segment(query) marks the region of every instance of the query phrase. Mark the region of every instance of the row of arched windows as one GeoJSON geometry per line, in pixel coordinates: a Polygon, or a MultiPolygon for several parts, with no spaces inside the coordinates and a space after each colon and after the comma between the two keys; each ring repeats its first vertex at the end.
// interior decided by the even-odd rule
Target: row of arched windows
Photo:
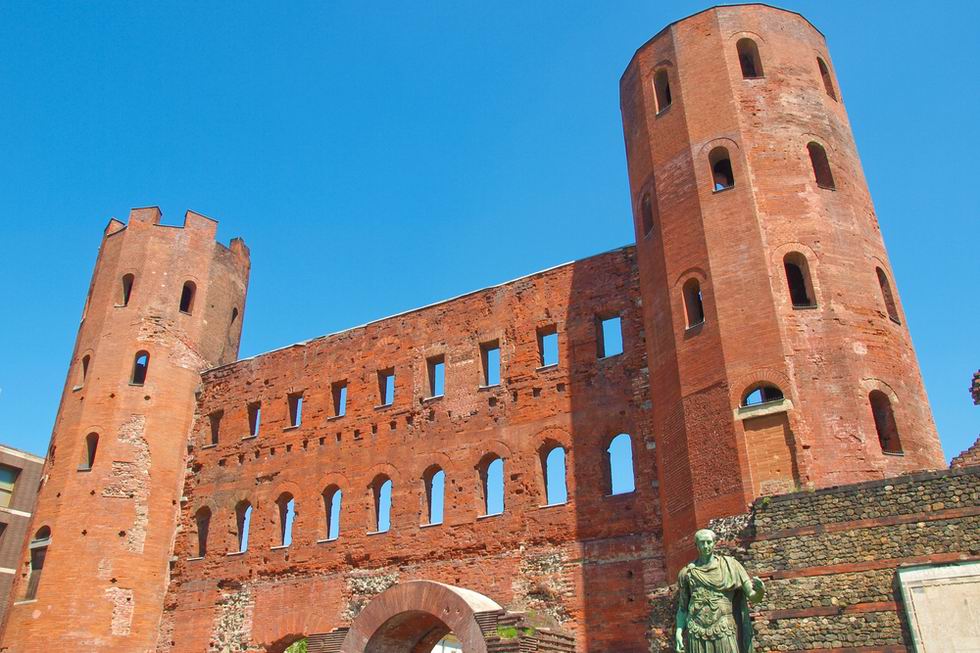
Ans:
{"type": "MultiPolygon", "coordinates": [[[[182,313],[191,314],[193,309],[196,292],[196,284],[192,281],[188,280],[182,286],[179,303],[179,309],[182,313]]],[[[121,282],[118,307],[127,307],[132,297],[135,280],[135,274],[128,273],[122,276],[121,282]]]]}
{"type": "MultiPolygon", "coordinates": [[[[504,459],[495,454],[486,454],[477,466],[480,482],[480,501],[484,517],[503,514],[505,509],[505,490],[504,459]]],[[[614,437],[606,450],[609,474],[609,495],[627,494],[635,490],[632,444],[630,435],[623,433],[614,437]]],[[[547,506],[562,505],[568,502],[566,451],[560,444],[540,448],[542,478],[547,506]]],[[[424,526],[438,525],[443,522],[446,475],[441,466],[433,465],[426,469],[421,478],[424,492],[424,526]]],[[[391,521],[393,480],[385,474],[377,474],[368,487],[373,511],[370,535],[390,531],[391,521]]],[[[340,538],[343,490],[333,483],[322,491],[323,542],[340,538]]],[[[296,513],[296,503],[292,494],[284,491],[275,502],[278,528],[277,548],[291,545],[293,523],[296,513]]],[[[248,548],[253,509],[249,500],[242,500],[235,506],[235,529],[238,552],[245,552],[248,548]]],[[[203,506],[194,515],[197,533],[197,557],[204,557],[208,549],[208,538],[212,513],[209,507],[203,506]]]]}

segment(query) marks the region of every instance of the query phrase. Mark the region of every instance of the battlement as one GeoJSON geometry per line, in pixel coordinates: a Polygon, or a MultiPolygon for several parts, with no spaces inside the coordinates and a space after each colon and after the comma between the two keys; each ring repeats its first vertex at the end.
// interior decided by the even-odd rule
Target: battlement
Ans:
{"type": "MultiPolygon", "coordinates": [[[[182,225],[166,225],[160,224],[163,214],[158,206],[132,208],[130,212],[128,225],[114,217],[110,219],[104,231],[104,237],[109,237],[133,228],[155,227],[184,230],[192,233],[195,238],[209,239],[214,240],[217,234],[218,220],[191,210],[186,211],[182,225]]],[[[226,246],[217,241],[218,245],[246,259],[249,257],[249,251],[242,238],[234,236],[226,246]]]]}

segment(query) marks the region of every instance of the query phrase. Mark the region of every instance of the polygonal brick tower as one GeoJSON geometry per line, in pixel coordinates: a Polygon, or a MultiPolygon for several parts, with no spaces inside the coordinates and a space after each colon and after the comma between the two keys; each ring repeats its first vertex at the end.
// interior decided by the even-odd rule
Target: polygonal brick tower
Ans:
{"type": "Polygon", "coordinates": [[[757,4],[712,8],[670,25],[637,51],[621,80],[621,99],[640,268],[668,567],[672,575],[690,554],[692,532],[714,517],[742,512],[750,499],[762,495],[885,477],[908,471],[944,467],[943,456],[876,217],[823,35],[797,13],[757,4]]]}
{"type": "Polygon", "coordinates": [[[236,360],[249,270],[248,250],[239,238],[227,248],[215,241],[216,222],[188,211],[183,227],[162,226],[158,208],[133,209],[127,226],[113,218],[104,234],[55,426],[33,522],[3,634],[3,650],[25,653],[50,650],[141,652],[155,650],[185,466],[186,442],[194,416],[194,396],[203,369],[236,360]]]}

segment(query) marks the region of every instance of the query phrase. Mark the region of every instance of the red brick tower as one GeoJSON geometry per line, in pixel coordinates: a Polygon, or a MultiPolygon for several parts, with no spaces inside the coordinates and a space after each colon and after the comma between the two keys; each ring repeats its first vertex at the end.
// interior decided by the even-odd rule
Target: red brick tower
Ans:
{"type": "Polygon", "coordinates": [[[50,446],[28,544],[13,592],[3,638],[4,650],[25,653],[49,650],[143,652],[155,649],[185,468],[186,442],[194,416],[195,394],[202,370],[237,358],[249,267],[248,250],[239,238],[228,249],[215,241],[217,222],[188,211],[183,227],[161,226],[158,208],[133,209],[127,226],[113,218],[104,234],[50,446]]]}
{"type": "Polygon", "coordinates": [[[759,495],[879,478],[945,464],[876,217],[823,35],[798,14],[759,4],[712,8],[670,25],[637,51],[621,81],[621,99],[637,239],[669,571],[674,574],[690,553],[690,535],[711,518],[743,511],[748,501],[759,495]]]}

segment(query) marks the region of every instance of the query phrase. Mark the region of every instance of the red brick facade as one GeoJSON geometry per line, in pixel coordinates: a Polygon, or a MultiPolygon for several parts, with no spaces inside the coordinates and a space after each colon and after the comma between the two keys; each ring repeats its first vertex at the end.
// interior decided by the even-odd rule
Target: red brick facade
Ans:
{"type": "MultiPolygon", "coordinates": [[[[708,10],[671,25],[638,51],[622,79],[622,106],[637,228],[637,244],[352,329],[236,361],[248,271],[248,251],[238,239],[228,249],[214,242],[215,223],[189,212],[184,228],[160,227],[155,209],[134,210],[127,226],[113,220],[106,232],[55,429],[32,533],[50,527],[47,557],[36,598],[14,602],[7,620],[0,650],[23,653],[50,648],[123,652],[280,651],[299,637],[319,633],[321,650],[359,650],[342,632],[370,641],[357,615],[385,615],[371,600],[394,585],[389,597],[430,596],[411,609],[429,616],[375,626],[396,644],[380,650],[414,651],[432,635],[421,632],[448,586],[484,596],[517,623],[533,623],[559,651],[570,635],[580,651],[628,653],[648,650],[649,595],[664,586],[690,554],[690,534],[714,517],[742,513],[756,496],[943,467],[943,457],[824,39],[803,17],[767,6],[747,5],[708,10]],[[630,436],[635,491],[612,495],[607,449],[617,433],[630,436]],[[555,446],[566,450],[568,502],[546,506],[544,459],[555,446]],[[494,456],[504,461],[504,512],[486,517],[483,476],[494,456]],[[425,481],[436,468],[446,473],[444,523],[427,525],[425,481]],[[600,319],[621,319],[623,353],[603,356],[600,319]],[[391,480],[391,530],[375,533],[376,491],[391,480]],[[339,538],[328,539],[326,500],[335,488],[343,492],[339,538]],[[500,347],[500,384],[486,385],[482,348],[500,347]],[[541,336],[558,335],[558,364],[542,366],[541,336]],[[145,383],[132,383],[134,355],[143,350],[151,356],[145,383]],[[282,546],[282,508],[291,499],[295,508],[290,546],[282,546]],[[432,398],[429,367],[444,363],[445,391],[432,398]],[[833,180],[821,164],[811,165],[810,142],[823,146],[833,180]],[[244,507],[252,508],[247,550],[239,551],[244,507]],[[759,405],[742,406],[745,396],[765,384],[769,393],[759,405]],[[394,401],[382,401],[383,375],[394,373],[394,401]],[[785,260],[803,272],[792,298],[785,260]],[[95,462],[89,461],[89,433],[100,434],[95,462]],[[339,387],[347,391],[346,414],[336,414],[339,387]],[[194,283],[192,306],[182,305],[187,280],[194,283]],[[120,298],[128,274],[135,275],[128,302],[120,298]]],[[[25,597],[30,564],[13,590],[25,597]]],[[[511,631],[486,632],[486,643],[511,631]]]]}

